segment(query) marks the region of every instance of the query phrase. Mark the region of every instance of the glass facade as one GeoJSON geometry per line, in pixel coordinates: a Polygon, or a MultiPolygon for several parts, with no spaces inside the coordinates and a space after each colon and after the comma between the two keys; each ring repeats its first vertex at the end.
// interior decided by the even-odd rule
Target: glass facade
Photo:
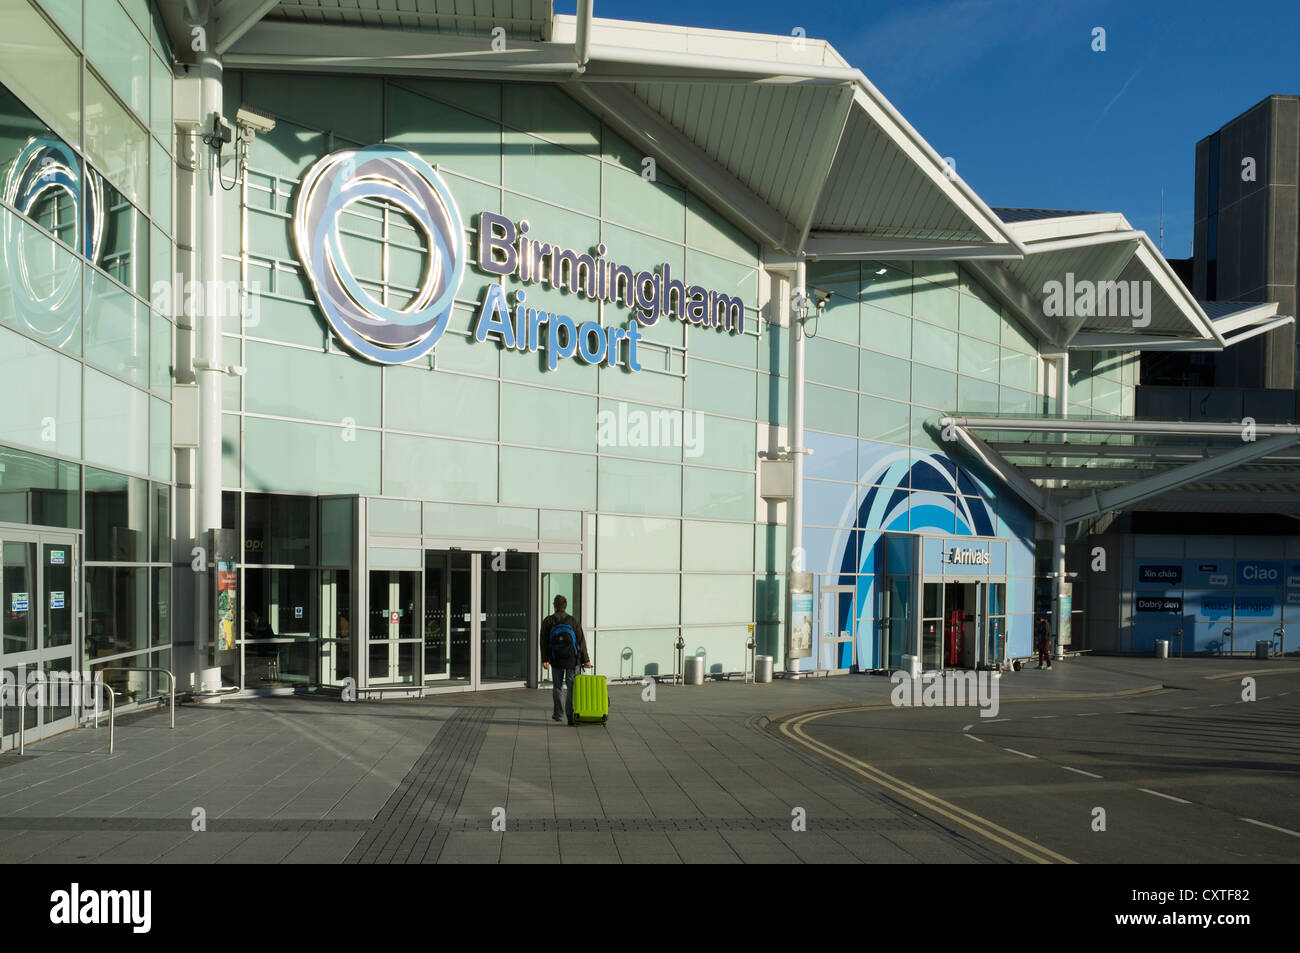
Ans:
{"type": "MultiPolygon", "coordinates": [[[[246,105],[274,117],[275,127],[248,142],[246,168],[227,155],[222,186],[222,360],[241,372],[221,375],[223,527],[232,534],[224,636],[211,657],[225,684],[248,691],[477,689],[538,681],[537,625],[560,594],[581,621],[599,672],[631,678],[670,673],[678,639],[716,675],[743,670],[751,631],[759,654],[783,655],[788,543],[783,515],[759,494],[758,461],[788,434],[788,343],[781,283],[756,240],[662,168],[647,177],[642,152],[554,84],[225,71],[225,117],[246,105]],[[417,360],[387,365],[361,357],[327,321],[294,226],[306,177],[326,155],[381,145],[409,151],[432,167],[454,197],[467,262],[436,348],[417,360]],[[644,294],[643,273],[671,298],[671,275],[682,282],[680,311],[696,286],[738,301],[734,328],[671,318],[635,320],[626,299],[579,293],[478,260],[490,222],[505,221],[539,245],[572,251],[571,285],[587,257],[625,264],[629,298],[644,294]],[[608,333],[639,329],[639,371],[612,361],[561,359],[478,335],[479,313],[497,285],[504,300],[608,333]]],[[[210,577],[193,569],[194,461],[190,441],[173,442],[176,372],[193,345],[176,280],[177,211],[189,216],[193,176],[178,177],[172,58],[157,9],[145,0],[0,0],[0,23],[15,52],[0,63],[0,407],[0,540],[8,613],[0,662],[5,668],[103,665],[126,697],[147,698],[161,680],[133,669],[179,664],[199,673],[190,625],[210,577]]],[[[988,473],[948,449],[938,421],[947,413],[1130,416],[1137,368],[1133,353],[1071,353],[1066,406],[1044,397],[1046,372],[1035,338],[967,267],[949,261],[810,261],[807,281],[830,296],[807,330],[804,566],[828,592],[837,669],[895,667],[911,651],[942,664],[945,608],[968,605],[987,625],[980,657],[1027,656],[1035,574],[1033,514],[988,473]],[[969,597],[921,571],[921,537],[972,538],[995,544],[1002,565],[969,597]]],[[[415,309],[436,270],[433,232],[390,192],[336,206],[329,254],[350,272],[349,291],[378,309],[415,309]]],[[[574,332],[568,351],[590,350],[590,336],[574,332]]],[[[52,709],[37,726],[72,716],[52,709]]]]}
{"type": "MultiPolygon", "coordinates": [[[[0,537],[10,604],[30,607],[9,613],[0,664],[20,675],[108,669],[107,681],[129,702],[156,695],[165,679],[133,669],[171,665],[172,623],[172,456],[170,448],[173,328],[168,314],[150,304],[152,280],[171,280],[173,166],[171,54],[152,3],[3,0],[0,11],[7,52],[0,62],[0,260],[0,515],[0,537]]],[[[70,725],[71,709],[46,706],[27,712],[31,727],[43,733],[70,725]]],[[[6,711],[5,746],[14,725],[6,711]]]]}

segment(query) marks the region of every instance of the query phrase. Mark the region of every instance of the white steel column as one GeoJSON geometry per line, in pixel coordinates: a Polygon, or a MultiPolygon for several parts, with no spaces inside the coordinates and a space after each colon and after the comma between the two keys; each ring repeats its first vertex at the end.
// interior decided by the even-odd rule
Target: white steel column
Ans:
{"type": "Polygon", "coordinates": [[[1053,625],[1053,644],[1050,649],[1051,656],[1059,658],[1062,649],[1061,638],[1063,622],[1062,603],[1061,605],[1062,585],[1066,578],[1066,561],[1065,522],[1058,518],[1052,522],[1052,584],[1051,588],[1053,601],[1052,613],[1053,625]]]}
{"type": "MultiPolygon", "coordinates": [[[[201,289],[202,313],[195,316],[199,411],[197,465],[194,477],[196,496],[195,530],[200,545],[212,545],[207,531],[221,528],[222,452],[222,359],[221,314],[224,298],[221,292],[222,270],[222,241],[220,152],[199,141],[199,170],[196,179],[196,270],[201,289]]],[[[223,110],[223,72],[220,58],[210,46],[208,50],[199,52],[200,98],[200,135],[213,133],[215,119],[223,110]]],[[[196,652],[200,669],[214,664],[213,615],[203,594],[196,600],[199,610],[196,631],[196,652]]],[[[209,20],[209,36],[214,36],[209,20]]]]}
{"type": "MultiPolygon", "coordinates": [[[[788,514],[788,546],[790,553],[787,591],[791,591],[796,573],[807,573],[802,537],[803,521],[804,393],[805,347],[803,319],[807,312],[806,265],[801,257],[796,266],[794,286],[789,309],[789,408],[788,451],[792,466],[792,491],[788,514]]],[[[789,655],[794,643],[794,618],[791,610],[787,617],[787,668],[792,660],[789,655]]]]}

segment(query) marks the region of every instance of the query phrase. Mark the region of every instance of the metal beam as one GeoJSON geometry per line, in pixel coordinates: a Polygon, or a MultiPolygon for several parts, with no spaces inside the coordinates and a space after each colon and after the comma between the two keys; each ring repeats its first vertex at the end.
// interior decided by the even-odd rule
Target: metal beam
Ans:
{"type": "MultiPolygon", "coordinates": [[[[1158,436],[1242,436],[1242,424],[1234,422],[1139,420],[1107,420],[1072,418],[1010,418],[968,415],[952,415],[956,426],[1010,432],[1029,432],[1082,433],[1108,435],[1135,434],[1158,436]]],[[[1256,436],[1287,435],[1300,437],[1300,425],[1258,423],[1254,428],[1256,436]]]]}
{"type": "Polygon", "coordinates": [[[223,0],[215,8],[214,26],[215,32],[215,50],[218,55],[222,55],[235,43],[260,22],[262,18],[276,6],[279,0],[223,0]]]}
{"type": "Polygon", "coordinates": [[[1278,302],[1262,302],[1216,319],[1212,318],[1212,324],[1222,335],[1254,324],[1262,319],[1271,318],[1277,314],[1278,302]]]}
{"type": "Polygon", "coordinates": [[[1169,491],[1280,450],[1295,447],[1300,438],[1294,433],[1277,435],[1266,440],[1249,443],[1209,458],[1164,471],[1128,485],[1092,494],[1091,498],[1074,501],[1061,507],[1060,517],[1064,523],[1071,523],[1098,516],[1110,511],[1127,509],[1146,499],[1164,494],[1169,491]]]}
{"type": "Polygon", "coordinates": [[[936,188],[972,222],[991,244],[1009,244],[1024,253],[1024,247],[1018,239],[968,184],[964,182],[932,147],[862,73],[857,71],[858,88],[855,92],[855,101],[873,122],[886,131],[897,147],[936,188]]]}
{"type": "Polygon", "coordinates": [[[811,232],[803,247],[810,260],[870,258],[879,260],[898,258],[902,259],[953,260],[1020,260],[1022,256],[1016,247],[1006,243],[997,244],[935,240],[884,238],[877,235],[811,232]]]}
{"type": "Polygon", "coordinates": [[[793,209],[794,217],[800,226],[800,236],[795,249],[806,250],[813,220],[829,179],[829,175],[838,151],[849,116],[854,104],[852,88],[846,85],[839,92],[839,98],[832,106],[831,120],[828,124],[833,128],[833,134],[819,133],[821,137],[814,155],[810,156],[799,171],[799,176],[805,180],[818,183],[817,187],[809,191],[805,210],[793,209]]]}
{"type": "Polygon", "coordinates": [[[711,157],[660,114],[629,90],[611,86],[590,87],[584,83],[566,83],[562,88],[579,103],[614,127],[618,133],[653,157],[675,177],[682,180],[698,194],[706,196],[738,225],[762,243],[792,253],[796,251],[801,231],[711,157]]]}
{"type": "Polygon", "coordinates": [[[974,260],[969,263],[969,267],[989,290],[1024,322],[1029,325],[1040,343],[1059,347],[1063,330],[1060,325],[1053,322],[1043,313],[1041,302],[1034,298],[1015,277],[1005,264],[998,262],[984,262],[974,260]]]}
{"type": "MultiPolygon", "coordinates": [[[[1040,515],[1054,523],[1058,518],[1058,514],[1049,502],[1046,492],[1023,477],[1018,469],[981,440],[962,427],[954,427],[954,432],[963,447],[1008,486],[1040,515]]],[[[951,418],[941,418],[940,426],[947,425],[951,418]]]]}

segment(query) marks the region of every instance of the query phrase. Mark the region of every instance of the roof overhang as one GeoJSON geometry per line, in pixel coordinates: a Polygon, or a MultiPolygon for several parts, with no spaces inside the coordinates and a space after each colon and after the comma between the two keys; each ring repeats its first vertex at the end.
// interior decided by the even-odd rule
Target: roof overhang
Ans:
{"type": "Polygon", "coordinates": [[[1130,509],[1181,509],[1186,511],[1275,512],[1300,517],[1300,424],[1252,424],[1224,421],[1164,421],[1121,419],[953,415],[945,419],[965,449],[1049,521],[1071,524],[1130,509]]]}
{"type": "MultiPolygon", "coordinates": [[[[1054,349],[1119,350],[1172,346],[1220,351],[1228,343],[1144,232],[1133,229],[1119,213],[1040,213],[1030,216],[1008,214],[1007,228],[1026,250],[1025,259],[1000,263],[973,262],[971,267],[1018,317],[1037,331],[1040,343],[1054,349]]],[[[1011,214],[1024,210],[1001,210],[1011,214]]]]}
{"type": "Polygon", "coordinates": [[[159,0],[178,51],[190,51],[190,23],[208,14],[227,69],[431,76],[557,83],[772,252],[810,257],[937,258],[1020,258],[1025,251],[1005,225],[864,76],[821,39],[678,27],[593,18],[591,0],[579,0],[578,16],[554,15],[549,0],[411,0],[404,10],[385,9],[368,0],[212,0],[205,15],[201,0],[159,0]],[[503,49],[484,41],[497,26],[506,28],[503,49]]]}

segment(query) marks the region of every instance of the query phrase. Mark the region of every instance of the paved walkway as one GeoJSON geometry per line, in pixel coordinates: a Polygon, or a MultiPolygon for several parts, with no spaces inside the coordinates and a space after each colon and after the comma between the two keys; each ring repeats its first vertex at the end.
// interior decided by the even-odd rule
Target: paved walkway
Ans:
{"type": "MultiPolygon", "coordinates": [[[[403,701],[351,703],[315,696],[251,699],[177,709],[177,730],[169,730],[164,711],[121,718],[115,755],[105,754],[105,729],[73,731],[29,747],[27,756],[0,755],[0,862],[250,862],[998,862],[1014,859],[989,845],[949,832],[882,792],[868,788],[768,730],[775,714],[810,709],[888,702],[891,685],[884,677],[847,676],[749,684],[718,681],[696,687],[658,685],[652,702],[641,685],[612,686],[610,724],[575,728],[550,721],[550,691],[511,690],[403,701]]],[[[1023,671],[1001,679],[1002,698],[1141,691],[1205,665],[1246,670],[1244,662],[1079,659],[1058,663],[1055,672],[1023,671]]]]}

